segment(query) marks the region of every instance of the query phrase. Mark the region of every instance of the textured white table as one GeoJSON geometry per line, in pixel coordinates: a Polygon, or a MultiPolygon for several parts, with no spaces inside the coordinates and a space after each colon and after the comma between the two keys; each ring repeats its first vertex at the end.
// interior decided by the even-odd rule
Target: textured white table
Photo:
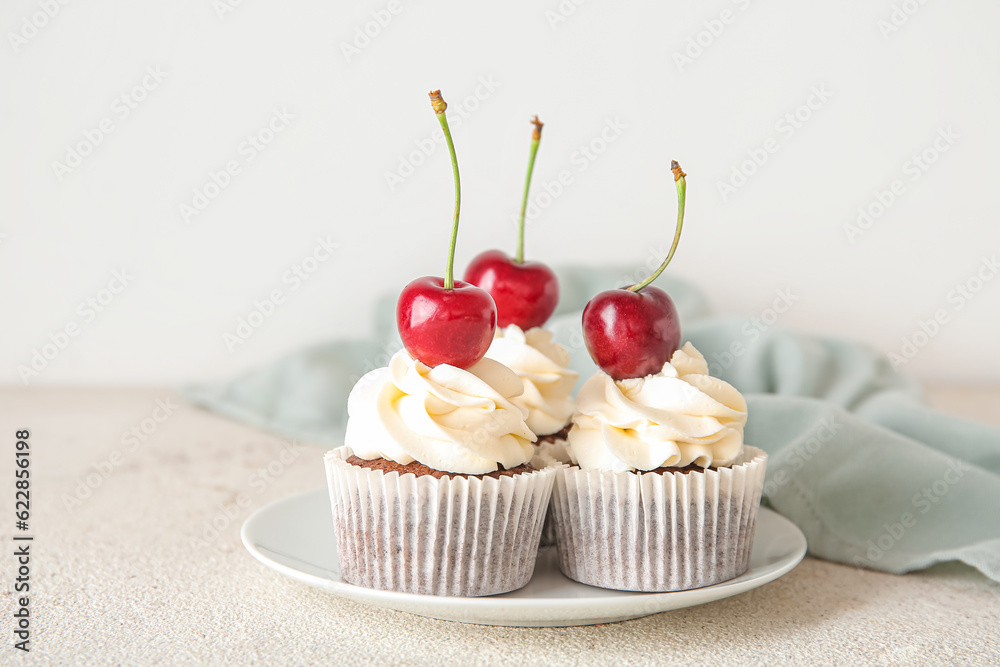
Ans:
{"type": "MultiPolygon", "coordinates": [[[[475,626],[431,620],[340,600],[287,580],[254,561],[239,543],[239,525],[255,509],[275,499],[325,484],[320,448],[287,449],[282,440],[184,405],[174,392],[164,389],[0,389],[0,476],[3,498],[0,531],[6,545],[0,558],[4,599],[0,664],[120,664],[556,664],[662,664],[673,662],[728,664],[1000,664],[1000,587],[965,566],[942,566],[923,573],[895,577],[808,558],[784,578],[736,598],[617,624],[559,629],[527,629],[475,626]],[[27,657],[12,649],[9,619],[13,605],[10,508],[14,430],[30,427],[33,447],[33,650],[27,657]],[[158,401],[177,406],[161,423],[155,422],[158,401]],[[151,434],[122,442],[123,433],[144,426],[151,434]],[[216,538],[204,530],[213,519],[221,527],[216,538]],[[68,510],[66,500],[89,494],[68,510]],[[95,465],[109,475],[94,477],[95,465]]],[[[937,389],[929,393],[932,403],[943,410],[999,423],[1000,390],[937,389]]]]}

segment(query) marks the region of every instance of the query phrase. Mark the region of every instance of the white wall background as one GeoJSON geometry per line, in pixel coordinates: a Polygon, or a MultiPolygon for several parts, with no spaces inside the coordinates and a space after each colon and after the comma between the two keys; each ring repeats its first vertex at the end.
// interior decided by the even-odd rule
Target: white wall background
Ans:
{"type": "Polygon", "coordinates": [[[458,249],[459,272],[476,252],[492,246],[513,250],[511,216],[518,207],[532,113],[546,121],[534,191],[566,169],[574,179],[529,228],[527,253],[550,263],[642,263],[668,245],[676,203],[667,163],[677,157],[689,174],[688,225],[671,271],[705,288],[718,312],[758,316],[784,287],[800,297],[780,323],[799,330],[864,339],[888,354],[939,310],[948,320],[903,369],[918,378],[984,382],[1000,380],[1000,280],[975,282],[984,260],[1000,252],[1000,190],[997,186],[1000,6],[991,1],[706,2],[513,1],[500,3],[368,0],[360,3],[236,0],[39,2],[6,0],[1,10],[0,182],[0,382],[21,383],[17,369],[69,324],[79,332],[29,383],[160,383],[225,377],[315,340],[366,335],[375,297],[421,275],[443,272],[452,202],[448,155],[440,146],[393,191],[385,179],[437,126],[425,93],[439,86],[450,103],[464,186],[463,226],[458,249]],[[272,289],[281,289],[287,300],[246,342],[230,352],[223,338],[272,289]],[[281,277],[326,234],[340,247],[298,290],[281,277]],[[185,222],[179,210],[230,160],[241,170],[203,212],[185,222]],[[778,149],[734,192],[723,198],[717,185],[770,138],[778,149]],[[896,201],[852,243],[844,228],[898,178],[896,201]],[[54,167],[106,118],[113,129],[77,167],[60,178],[54,167]],[[267,125],[275,108],[295,116],[252,161],[240,144],[267,125]],[[349,61],[341,46],[390,5],[398,13],[349,61]],[[949,128],[958,137],[917,180],[907,163],[949,128]],[[101,292],[120,268],[135,277],[99,314],[78,305],[101,292]],[[830,95],[794,133],[777,124],[822,86],[830,95]],[[579,151],[616,119],[625,127],[584,171],[579,151]],[[149,67],[167,73],[161,82],[134,93],[149,67]],[[692,39],[708,45],[686,65],[676,62],[692,39]],[[965,302],[952,290],[970,280],[975,297],[965,302]],[[459,124],[457,110],[476,88],[467,119],[459,124]]]}

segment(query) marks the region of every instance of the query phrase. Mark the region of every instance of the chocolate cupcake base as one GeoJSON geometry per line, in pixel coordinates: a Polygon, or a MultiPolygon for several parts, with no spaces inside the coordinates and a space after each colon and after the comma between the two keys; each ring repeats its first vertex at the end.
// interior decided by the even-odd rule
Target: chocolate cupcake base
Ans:
{"type": "Polygon", "coordinates": [[[396,472],[401,475],[412,474],[416,476],[429,475],[437,478],[448,477],[479,478],[490,477],[496,479],[502,476],[512,476],[531,472],[535,469],[528,463],[507,469],[500,466],[497,471],[476,475],[447,472],[434,469],[415,461],[408,464],[401,464],[394,461],[381,458],[371,459],[362,459],[353,455],[345,459],[349,464],[387,473],[396,472]]]}
{"type": "Polygon", "coordinates": [[[558,466],[547,456],[537,455],[527,472],[482,476],[416,474],[351,464],[353,453],[346,445],[327,453],[325,459],[342,577],[349,583],[370,588],[421,594],[472,597],[508,592],[526,585],[533,572],[541,530],[558,466]]]}
{"type": "Polygon", "coordinates": [[[701,471],[681,470],[642,473],[587,470],[573,467],[562,470],[556,480],[551,508],[555,522],[560,567],[566,576],[582,583],[610,589],[637,591],[676,591],[711,585],[739,576],[748,569],[767,458],[763,450],[746,446],[733,466],[701,471]]]}
{"type": "Polygon", "coordinates": [[[542,445],[546,443],[565,442],[572,426],[572,422],[566,424],[563,428],[555,433],[539,436],[534,444],[538,446],[542,445]]]}

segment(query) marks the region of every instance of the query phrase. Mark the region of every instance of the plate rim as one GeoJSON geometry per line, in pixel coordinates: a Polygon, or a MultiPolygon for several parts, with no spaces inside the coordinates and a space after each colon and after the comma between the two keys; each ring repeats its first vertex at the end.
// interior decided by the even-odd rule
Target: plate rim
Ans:
{"type": "MultiPolygon", "coordinates": [[[[307,496],[322,494],[328,497],[328,487],[318,487],[271,501],[248,516],[241,526],[240,535],[244,547],[257,561],[281,574],[298,582],[354,600],[367,602],[388,608],[397,608],[395,604],[402,600],[412,605],[432,599],[437,607],[452,610],[473,608],[477,610],[501,609],[507,613],[522,609],[526,611],[538,608],[561,610],[587,604],[598,606],[638,599],[650,601],[668,599],[683,603],[689,598],[700,600],[687,604],[672,605],[672,610],[720,600],[767,584],[785,575],[799,564],[807,553],[807,541],[801,530],[787,518],[768,508],[761,506],[759,512],[768,514],[794,531],[796,544],[787,558],[780,561],[774,569],[747,580],[742,579],[744,575],[713,585],[680,591],[646,592],[604,589],[569,580],[573,584],[600,591],[603,595],[591,596],[538,598],[508,597],[504,594],[475,597],[437,596],[367,588],[301,571],[278,561],[260,551],[250,537],[250,531],[257,522],[281,505],[301,500],[307,496]],[[722,594],[711,594],[709,599],[702,599],[709,590],[722,594]]],[[[662,612],[652,611],[639,616],[649,615],[662,612]]],[[[436,619],[441,617],[422,614],[436,619]]]]}

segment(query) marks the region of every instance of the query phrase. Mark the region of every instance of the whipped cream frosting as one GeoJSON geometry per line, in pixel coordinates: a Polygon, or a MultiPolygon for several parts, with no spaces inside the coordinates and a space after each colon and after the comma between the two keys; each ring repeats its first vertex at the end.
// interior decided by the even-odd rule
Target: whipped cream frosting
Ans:
{"type": "Polygon", "coordinates": [[[440,471],[469,474],[482,474],[497,470],[499,465],[510,468],[526,463],[532,458],[534,435],[525,422],[526,410],[511,401],[523,392],[521,379],[511,369],[487,357],[465,370],[444,364],[431,368],[416,360],[404,349],[394,354],[387,368],[372,370],[358,381],[348,399],[348,420],[345,442],[358,457],[365,459],[385,458],[404,465],[416,461],[440,471]]]}
{"type": "Polygon", "coordinates": [[[690,343],[686,343],[657,374],[639,378],[616,381],[600,370],[585,382],[577,397],[577,410],[568,439],[569,455],[581,467],[614,471],[651,470],[661,467],[681,467],[694,464],[704,468],[730,465],[741,451],[747,414],[746,402],[740,393],[728,383],[710,376],[706,360],[690,343]]]}
{"type": "Polygon", "coordinates": [[[527,424],[534,434],[542,436],[559,432],[569,421],[575,406],[571,394],[579,377],[578,373],[569,369],[570,357],[568,351],[560,344],[553,342],[553,333],[537,326],[525,331],[513,324],[498,330],[486,356],[503,364],[515,372],[523,382],[523,394],[512,399],[513,403],[527,410],[527,424]]]}

